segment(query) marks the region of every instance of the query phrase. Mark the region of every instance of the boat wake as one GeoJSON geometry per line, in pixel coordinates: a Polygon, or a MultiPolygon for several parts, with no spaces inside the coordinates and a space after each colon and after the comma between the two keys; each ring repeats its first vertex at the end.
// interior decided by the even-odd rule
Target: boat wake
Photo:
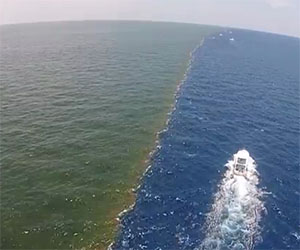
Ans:
{"type": "Polygon", "coordinates": [[[260,240],[259,233],[260,229],[259,224],[261,217],[261,213],[264,209],[263,203],[261,200],[262,192],[258,187],[259,179],[259,175],[256,169],[255,161],[251,158],[246,150],[241,150],[225,165],[227,169],[221,182],[213,203],[212,208],[207,217],[204,229],[205,229],[205,237],[199,249],[204,250],[218,249],[227,250],[239,250],[244,249],[249,250],[253,249],[255,243],[260,240]],[[242,169],[243,165],[238,164],[244,160],[236,157],[241,153],[247,156],[247,164],[244,170],[242,169]]]}

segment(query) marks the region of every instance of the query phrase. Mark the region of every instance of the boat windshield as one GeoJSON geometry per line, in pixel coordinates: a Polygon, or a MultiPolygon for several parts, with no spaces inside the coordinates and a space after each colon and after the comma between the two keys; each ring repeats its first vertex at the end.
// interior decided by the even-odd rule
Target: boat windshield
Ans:
{"type": "Polygon", "coordinates": [[[237,162],[241,164],[246,164],[246,159],[242,158],[238,158],[237,162]]]}
{"type": "Polygon", "coordinates": [[[236,171],[240,172],[244,172],[245,168],[245,166],[240,164],[237,164],[235,170],[236,168],[236,171]]]}

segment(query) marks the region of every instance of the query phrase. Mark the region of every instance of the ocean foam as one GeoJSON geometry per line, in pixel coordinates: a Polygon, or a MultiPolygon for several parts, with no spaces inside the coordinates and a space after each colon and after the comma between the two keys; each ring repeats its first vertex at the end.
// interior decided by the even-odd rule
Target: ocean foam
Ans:
{"type": "Polygon", "coordinates": [[[221,249],[236,250],[245,249],[249,250],[253,249],[255,243],[260,240],[259,234],[260,232],[260,228],[259,223],[261,218],[261,214],[264,209],[263,203],[261,199],[263,192],[258,187],[259,177],[254,160],[250,157],[250,162],[248,166],[248,173],[246,178],[243,176],[233,176],[232,172],[234,163],[231,159],[226,165],[227,169],[221,182],[218,191],[215,196],[211,211],[208,213],[204,229],[205,229],[205,237],[199,248],[200,250],[221,249]]]}

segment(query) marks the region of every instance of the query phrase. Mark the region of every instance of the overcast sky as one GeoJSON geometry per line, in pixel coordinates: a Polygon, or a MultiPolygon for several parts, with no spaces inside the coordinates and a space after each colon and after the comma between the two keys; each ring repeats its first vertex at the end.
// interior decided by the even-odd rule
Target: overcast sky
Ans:
{"type": "Polygon", "coordinates": [[[0,0],[0,24],[65,20],[96,20],[107,19],[169,21],[209,24],[234,27],[246,28],[296,36],[300,37],[300,0],[0,0]]]}

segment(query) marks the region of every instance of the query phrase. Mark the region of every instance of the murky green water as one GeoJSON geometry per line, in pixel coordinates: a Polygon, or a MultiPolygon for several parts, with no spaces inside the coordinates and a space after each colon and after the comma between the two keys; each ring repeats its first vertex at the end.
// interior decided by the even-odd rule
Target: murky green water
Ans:
{"type": "Polygon", "coordinates": [[[118,213],[132,203],[134,198],[131,191],[145,167],[144,162],[155,141],[155,133],[163,127],[178,83],[182,79],[189,57],[189,52],[198,45],[205,35],[216,30],[202,26],[183,24],[128,22],[63,22],[53,23],[1,26],[1,66],[1,220],[1,248],[41,249],[74,248],[102,248],[110,243],[117,227],[116,217],[118,213]]]}

